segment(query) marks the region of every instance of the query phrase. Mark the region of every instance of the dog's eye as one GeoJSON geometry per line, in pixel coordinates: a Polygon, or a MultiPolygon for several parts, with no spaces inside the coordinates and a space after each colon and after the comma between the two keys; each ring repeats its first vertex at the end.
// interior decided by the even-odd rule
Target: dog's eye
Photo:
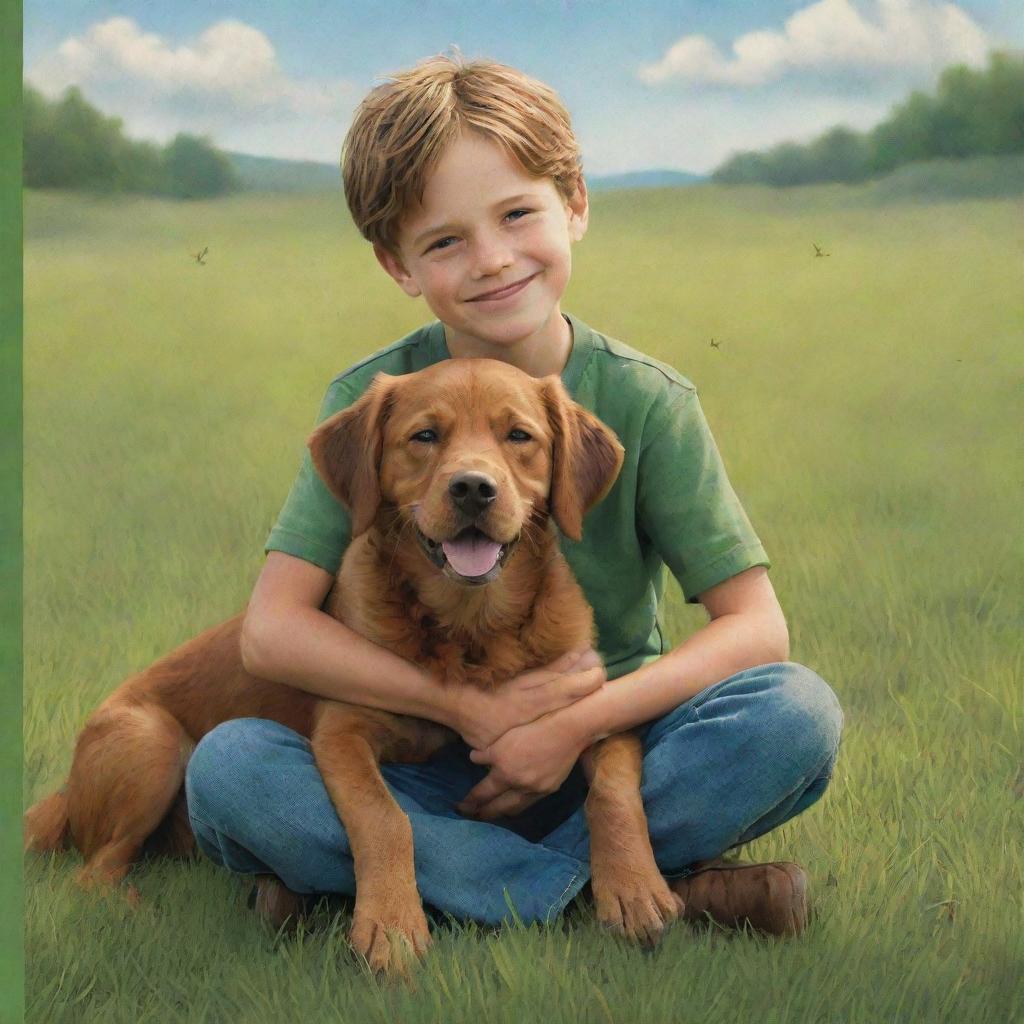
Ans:
{"type": "Polygon", "coordinates": [[[428,428],[419,431],[412,435],[410,440],[425,443],[435,443],[438,439],[437,431],[428,428]]]}
{"type": "Polygon", "coordinates": [[[532,440],[532,436],[522,429],[516,428],[511,430],[508,436],[508,440],[514,442],[521,443],[532,440]]]}

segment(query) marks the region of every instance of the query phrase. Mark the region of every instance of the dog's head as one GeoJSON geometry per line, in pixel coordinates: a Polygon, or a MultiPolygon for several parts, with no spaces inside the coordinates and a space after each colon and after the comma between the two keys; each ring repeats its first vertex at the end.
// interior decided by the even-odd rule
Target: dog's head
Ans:
{"type": "Polygon", "coordinates": [[[583,515],[609,491],[622,466],[623,450],[613,432],[568,396],[558,377],[536,379],[504,363],[477,358],[447,360],[416,373],[398,377],[378,374],[360,400],[323,422],[310,437],[309,446],[315,467],[333,494],[351,511],[353,537],[367,531],[383,510],[412,528],[426,558],[450,578],[465,584],[483,584],[495,580],[531,518],[550,514],[566,536],[580,540],[583,515]]]}

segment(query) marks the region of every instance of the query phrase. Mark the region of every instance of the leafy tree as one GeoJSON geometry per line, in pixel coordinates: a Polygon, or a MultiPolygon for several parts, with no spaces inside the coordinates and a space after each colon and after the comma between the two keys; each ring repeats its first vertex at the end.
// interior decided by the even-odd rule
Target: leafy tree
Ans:
{"type": "Polygon", "coordinates": [[[116,188],[115,175],[116,165],[113,150],[120,136],[120,122],[115,119],[106,119],[86,102],[78,88],[70,88],[59,103],[50,105],[35,90],[27,91],[24,109],[24,160],[27,183],[56,187],[116,188]]]}
{"type": "Polygon", "coordinates": [[[722,184],[762,183],[783,187],[831,181],[852,183],[864,180],[871,175],[873,147],[868,138],[845,127],[835,127],[806,146],[784,142],[765,153],[747,152],[735,155],[713,173],[712,180],[722,184]]]}
{"type": "Polygon", "coordinates": [[[221,195],[241,187],[228,158],[214,147],[210,140],[180,133],[168,146],[164,157],[169,193],[177,197],[190,199],[221,195]]]}
{"type": "Polygon", "coordinates": [[[59,172],[61,165],[56,153],[57,145],[52,126],[52,109],[40,93],[31,87],[25,87],[23,103],[23,174],[26,185],[41,187],[52,187],[60,185],[59,172]]]}
{"type": "Polygon", "coordinates": [[[734,155],[712,173],[712,181],[723,184],[751,184],[766,181],[766,171],[765,167],[767,160],[765,155],[752,151],[746,151],[734,155]]]}
{"type": "Polygon", "coordinates": [[[978,142],[983,152],[998,155],[1024,151],[1024,58],[1015,58],[1006,53],[996,52],[991,55],[987,76],[987,86],[979,118],[978,142]]]}
{"type": "Polygon", "coordinates": [[[871,173],[872,147],[868,137],[844,127],[836,127],[825,133],[807,147],[808,168],[814,182],[834,181],[848,183],[853,183],[865,180],[871,173]]]}
{"type": "Polygon", "coordinates": [[[887,173],[904,164],[932,159],[1007,154],[1024,151],[1024,56],[995,51],[990,56],[988,69],[977,71],[963,65],[948,67],[940,76],[934,97],[915,91],[870,132],[863,134],[839,127],[830,130],[805,146],[785,142],[764,153],[747,152],[731,157],[712,174],[714,182],[739,183],[761,182],[781,187],[824,181],[855,182],[887,173]]]}
{"type": "Polygon", "coordinates": [[[932,155],[931,148],[933,135],[934,101],[923,93],[914,92],[905,103],[895,108],[889,118],[877,126],[870,135],[873,151],[871,165],[874,172],[884,174],[907,162],[929,159],[932,155]]]}
{"type": "Polygon", "coordinates": [[[105,116],[85,100],[80,90],[72,86],[58,101],[52,102],[26,83],[23,102],[23,180],[28,187],[84,189],[94,191],[120,191],[197,198],[220,195],[241,187],[228,158],[209,141],[181,134],[166,148],[125,137],[121,120],[105,116]]]}
{"type": "Polygon", "coordinates": [[[149,194],[167,194],[166,175],[163,151],[154,143],[139,141],[131,142],[118,153],[118,166],[117,179],[121,188],[125,191],[149,194]]]}

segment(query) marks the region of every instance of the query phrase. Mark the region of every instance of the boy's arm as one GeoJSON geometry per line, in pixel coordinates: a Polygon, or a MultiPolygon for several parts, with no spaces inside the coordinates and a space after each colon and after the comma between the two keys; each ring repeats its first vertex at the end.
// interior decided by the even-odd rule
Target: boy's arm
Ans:
{"type": "Polygon", "coordinates": [[[765,566],[755,565],[700,595],[699,599],[712,620],[664,656],[604,686],[573,709],[566,709],[566,718],[587,745],[603,737],[662,717],[701,691],[746,669],[786,660],[790,654],[790,635],[765,566]]]}
{"type": "Polygon", "coordinates": [[[454,720],[441,686],[414,665],[373,644],[324,613],[320,608],[335,579],[313,563],[280,552],[270,551],[258,579],[246,612],[241,638],[241,651],[244,668],[253,675],[291,685],[316,695],[414,715],[449,724],[454,720]],[[379,680],[388,679],[388,699],[381,701],[379,680]]]}
{"type": "Polygon", "coordinates": [[[581,753],[597,740],[663,716],[708,687],[750,667],[789,659],[789,639],[785,620],[765,568],[757,565],[707,590],[699,597],[711,620],[688,639],[657,660],[611,682],[576,703],[508,733],[481,754],[473,753],[473,761],[491,765],[491,773],[469,794],[459,810],[488,819],[516,813],[559,785],[581,753]]]}
{"type": "Polygon", "coordinates": [[[502,701],[471,686],[445,684],[421,668],[375,644],[320,610],[335,577],[315,564],[279,551],[270,551],[257,582],[243,623],[240,652],[245,669],[255,676],[280,682],[319,696],[433,720],[454,729],[472,746],[485,746],[510,728],[534,719],[594,691],[604,680],[603,669],[592,667],[598,660],[592,655],[569,659],[516,678],[502,701]]]}
{"type": "Polygon", "coordinates": [[[708,687],[746,669],[789,659],[789,639],[786,621],[765,568],[757,565],[719,584],[698,597],[711,618],[707,624],[661,658],[605,685],[573,709],[566,709],[566,722],[572,723],[586,746],[609,734],[620,732],[660,717],[708,687]]]}

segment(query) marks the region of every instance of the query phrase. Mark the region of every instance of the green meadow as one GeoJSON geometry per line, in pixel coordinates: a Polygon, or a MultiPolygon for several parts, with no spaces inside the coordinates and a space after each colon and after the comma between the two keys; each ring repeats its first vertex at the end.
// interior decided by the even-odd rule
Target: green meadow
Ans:
{"type": "MultiPolygon", "coordinates": [[[[75,853],[26,861],[26,1002],[29,1022],[126,1024],[186,1022],[639,1022],[1009,1022],[1024,1006],[1024,780],[1020,537],[1021,207],[1009,198],[947,202],[884,201],[870,186],[783,191],[706,187],[597,195],[565,305],[593,326],[673,364],[696,384],[734,483],[773,560],[772,578],[789,618],[794,656],[830,681],[847,712],[842,752],[830,790],[816,807],[744,851],[750,860],[797,859],[811,873],[817,918],[799,942],[675,927],[651,955],[604,936],[585,905],[550,928],[442,926],[413,986],[379,983],[346,951],[346,918],[322,910],[311,929],[288,941],[274,936],[244,907],[249,885],[206,862],[147,862],[134,875],[145,901],[137,911],[74,889],[75,853]]],[[[90,709],[126,675],[244,605],[262,563],[262,544],[290,485],[326,384],[336,372],[430,316],[383,276],[336,195],[244,196],[205,204],[27,194],[25,273],[25,802],[61,784],[76,735],[90,709]],[[208,245],[206,266],[189,256],[208,245]]],[[[703,617],[670,588],[663,615],[676,640],[698,627],[703,617]]]]}

